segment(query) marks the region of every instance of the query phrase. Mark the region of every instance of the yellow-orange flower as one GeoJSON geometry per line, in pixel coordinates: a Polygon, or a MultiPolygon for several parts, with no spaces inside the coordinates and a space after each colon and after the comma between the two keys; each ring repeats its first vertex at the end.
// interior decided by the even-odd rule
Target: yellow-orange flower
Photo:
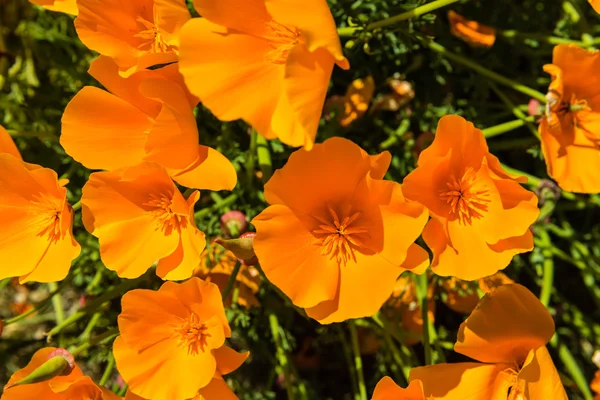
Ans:
{"type": "Polygon", "coordinates": [[[336,322],[375,314],[392,292],[396,279],[406,269],[423,272],[429,261],[426,252],[413,242],[420,235],[428,214],[420,204],[405,201],[400,184],[382,180],[392,158],[387,151],[371,157],[357,145],[344,138],[332,138],[308,151],[301,149],[291,155],[286,165],[275,173],[265,186],[265,199],[271,205],[253,220],[257,233],[253,244],[260,264],[268,279],[285,293],[298,306],[306,309],[308,315],[322,323],[336,322]]]}
{"type": "Polygon", "coordinates": [[[334,62],[346,70],[349,66],[342,52],[334,21],[325,0],[269,0],[194,0],[194,7],[204,18],[191,19],[181,30],[180,69],[190,90],[220,119],[226,121],[242,119],[249,123],[262,135],[270,139],[277,137],[283,142],[292,146],[304,146],[307,150],[313,146],[334,62]]]}
{"type": "Polygon", "coordinates": [[[397,385],[394,382],[391,378],[386,376],[379,381],[376,386],[373,395],[372,400],[426,400],[423,391],[422,383],[418,380],[413,380],[406,389],[401,388],[397,385]]]}
{"type": "Polygon", "coordinates": [[[552,64],[545,65],[543,70],[551,75],[552,79],[547,96],[546,115],[539,126],[542,148],[549,175],[556,180],[559,186],[566,191],[585,193],[600,193],[600,176],[597,172],[600,167],[600,80],[595,78],[600,67],[600,52],[586,50],[574,45],[559,45],[554,48],[552,64]]]}
{"type": "Polygon", "coordinates": [[[193,278],[180,284],[166,281],[158,291],[137,289],[129,292],[122,297],[122,311],[117,320],[121,334],[114,342],[113,351],[118,370],[129,386],[130,391],[145,399],[176,400],[187,399],[226,400],[236,398],[221,377],[238,368],[250,353],[238,353],[225,345],[225,339],[231,336],[231,330],[228,324],[219,290],[215,284],[193,278]]]}
{"type": "Polygon", "coordinates": [[[12,138],[9,134],[4,127],[0,126],[0,154],[6,153],[11,155],[21,160],[22,160],[22,157],[12,138]]]}
{"type": "Polygon", "coordinates": [[[8,381],[7,387],[2,396],[2,400],[23,400],[27,399],[44,400],[117,400],[121,398],[105,388],[101,388],[94,384],[90,378],[84,375],[78,366],[74,365],[72,370],[68,374],[57,376],[48,380],[36,383],[10,387],[14,383],[27,376],[46,361],[57,348],[47,347],[39,350],[33,355],[27,366],[14,373],[8,381]]]}
{"type": "Polygon", "coordinates": [[[140,71],[127,78],[120,77],[117,72],[117,65],[108,57],[100,57],[91,64],[89,73],[107,88],[110,92],[94,87],[85,87],[68,103],[62,118],[62,133],[60,141],[68,154],[88,168],[109,170],[133,166],[145,161],[160,163],[178,183],[187,187],[214,190],[231,190],[236,184],[237,176],[233,165],[221,154],[210,147],[199,145],[199,135],[193,110],[197,101],[187,90],[175,64],[154,70],[140,71]]]}
{"type": "Polygon", "coordinates": [[[533,237],[528,227],[538,218],[537,196],[519,185],[525,178],[513,178],[503,170],[497,158],[490,154],[483,133],[461,117],[449,114],[440,120],[433,143],[420,154],[417,168],[404,179],[403,190],[407,199],[419,202],[428,208],[432,217],[423,233],[423,238],[433,253],[432,269],[437,275],[454,276],[466,280],[473,280],[490,275],[507,266],[515,254],[530,251],[533,247],[533,237]]]}
{"type": "Polygon", "coordinates": [[[77,15],[78,13],[77,3],[76,0],[29,0],[30,2],[38,5],[48,10],[53,11],[65,13],[73,15],[77,15]]]}
{"type": "Polygon", "coordinates": [[[138,166],[109,172],[100,172],[92,173],[82,192],[83,220],[86,229],[100,240],[100,253],[103,263],[121,277],[134,278],[143,274],[158,259],[156,274],[164,279],[179,280],[190,278],[200,259],[200,255],[206,244],[204,234],[197,229],[193,214],[193,208],[200,196],[196,190],[186,200],[176,187],[164,169],[155,163],[143,163],[138,166]]]}
{"type": "Polygon", "coordinates": [[[510,390],[510,399],[547,400],[567,399],[560,377],[545,346],[554,334],[554,323],[548,311],[529,290],[518,284],[502,285],[484,296],[477,307],[459,329],[455,351],[479,361],[450,364],[442,364],[412,369],[409,379],[422,381],[425,394],[433,399],[455,400],[474,399],[506,399],[510,390]]]}
{"type": "Polygon", "coordinates": [[[151,66],[177,61],[180,29],[191,17],[184,0],[76,0],[80,12],[75,20],[75,27],[80,40],[89,48],[105,56],[113,58],[118,66],[119,72],[126,76],[138,70],[142,70],[151,66]]]}
{"type": "Polygon", "coordinates": [[[457,37],[474,46],[492,47],[496,38],[496,32],[494,28],[479,23],[479,22],[466,19],[454,11],[450,10],[448,13],[448,18],[450,25],[452,34],[457,37]]]}
{"type": "MultiPolygon", "coordinates": [[[[213,242],[201,255],[201,260],[197,269],[195,270],[194,275],[207,281],[215,283],[222,292],[225,288],[236,265],[239,261],[232,252],[213,242]]],[[[261,281],[258,271],[252,266],[247,266],[242,264],[236,277],[236,281],[232,291],[224,303],[227,308],[233,300],[233,294],[237,289],[237,303],[242,306],[247,308],[259,306],[259,302],[255,295],[258,291],[261,281]]]]}
{"type": "Polygon", "coordinates": [[[375,84],[372,77],[368,76],[367,78],[354,80],[348,87],[344,99],[343,106],[344,108],[340,118],[340,125],[345,127],[350,125],[355,120],[361,117],[366,113],[375,90],[375,84]]]}
{"type": "Polygon", "coordinates": [[[73,211],[66,198],[66,185],[69,180],[58,180],[56,173],[52,170],[37,165],[26,163],[9,154],[0,154],[0,279],[19,276],[19,283],[32,281],[41,282],[52,282],[64,279],[68,272],[72,261],[80,254],[80,247],[73,237],[72,231],[73,211]]]}

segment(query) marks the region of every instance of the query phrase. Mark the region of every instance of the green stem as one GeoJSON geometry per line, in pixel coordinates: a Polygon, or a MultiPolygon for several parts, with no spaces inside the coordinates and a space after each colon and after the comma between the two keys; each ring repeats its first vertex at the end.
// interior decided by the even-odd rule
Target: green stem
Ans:
{"type": "Polygon", "coordinates": [[[233,288],[236,281],[236,279],[241,268],[241,262],[238,261],[235,266],[228,280],[225,288],[222,294],[222,300],[224,303],[229,296],[233,288]]]}
{"type": "Polygon", "coordinates": [[[36,304],[29,310],[12,318],[8,319],[4,322],[4,326],[9,325],[17,322],[25,318],[34,313],[40,311],[44,307],[51,301],[53,297],[57,295],[67,283],[71,281],[71,277],[68,277],[59,284],[57,288],[53,291],[43,300],[36,304]]]}
{"type": "Polygon", "coordinates": [[[586,378],[571,352],[564,344],[559,342],[558,334],[555,334],[549,343],[558,350],[559,357],[565,366],[571,377],[576,384],[583,395],[585,400],[592,400],[593,396],[588,386],[586,378]]]}
{"type": "MultiPolygon", "coordinates": [[[[499,89],[495,83],[490,82],[493,90],[503,102],[513,113],[516,117],[524,120],[528,120],[528,116],[506,96],[503,91],[499,89]]],[[[527,125],[532,134],[538,139],[540,139],[540,136],[537,130],[532,123],[528,123],[527,125]]]]}
{"type": "Polygon", "coordinates": [[[554,265],[552,249],[552,245],[549,234],[544,229],[539,229],[538,234],[540,238],[540,248],[542,249],[542,253],[544,257],[543,266],[543,277],[542,286],[539,299],[544,306],[548,307],[550,300],[553,287],[554,277],[554,265]]]}
{"type": "Polygon", "coordinates": [[[238,199],[237,194],[231,194],[220,202],[215,203],[209,207],[203,208],[205,209],[200,210],[194,214],[195,219],[201,219],[219,210],[224,207],[228,206],[234,203],[238,199]]]}
{"type": "Polygon", "coordinates": [[[263,184],[267,182],[271,177],[273,172],[272,163],[269,147],[267,140],[264,136],[258,134],[257,141],[257,154],[259,166],[262,172],[262,180],[263,184]]]}
{"type": "Polygon", "coordinates": [[[431,335],[430,326],[431,322],[428,315],[428,284],[427,273],[422,273],[424,274],[415,276],[417,291],[417,296],[420,302],[423,325],[422,342],[424,349],[425,365],[431,365],[432,363],[431,335]]]}
{"type": "Polygon", "coordinates": [[[117,327],[107,331],[102,334],[95,336],[85,343],[79,346],[72,351],[70,353],[75,357],[91,347],[98,344],[103,344],[107,343],[112,340],[119,335],[119,331],[117,327]]]}
{"type": "Polygon", "coordinates": [[[115,366],[115,360],[113,355],[111,351],[108,360],[107,365],[103,374],[98,384],[102,387],[103,386],[105,385],[111,376],[115,366]]]}
{"type": "Polygon", "coordinates": [[[352,393],[358,393],[358,385],[356,377],[356,370],[354,364],[352,360],[352,352],[349,345],[344,331],[341,327],[341,325],[335,325],[335,327],[338,331],[339,336],[343,347],[344,355],[346,359],[346,363],[348,367],[350,379],[352,387],[352,393]]]}
{"type": "MultiPolygon", "coordinates": [[[[501,163],[502,168],[509,174],[517,175],[526,177],[529,180],[525,183],[530,186],[537,186],[541,183],[542,179],[517,169],[513,168],[501,163]]],[[[577,196],[573,193],[564,191],[561,191],[561,197],[570,200],[577,200],[577,196]]]]}
{"type": "Polygon", "coordinates": [[[281,340],[280,334],[281,328],[278,319],[276,315],[272,313],[269,316],[269,320],[271,332],[274,342],[276,346],[276,354],[279,364],[284,376],[284,386],[286,390],[288,396],[288,400],[294,400],[295,396],[294,395],[289,368],[286,352],[282,345],[281,340]]]}
{"type": "MultiPolygon", "coordinates": [[[[64,310],[62,299],[60,292],[59,291],[56,295],[51,298],[53,309],[54,311],[56,324],[59,325],[63,323],[65,319],[64,310]]],[[[55,292],[58,290],[58,286],[56,282],[48,283],[48,287],[51,292],[55,292]]],[[[59,335],[58,343],[60,348],[64,346],[64,339],[63,335],[59,335]]]]}
{"type": "Polygon", "coordinates": [[[574,44],[581,47],[591,47],[599,43],[600,43],[600,39],[596,38],[591,42],[584,42],[579,40],[543,35],[544,34],[528,33],[523,33],[513,30],[497,30],[496,32],[497,36],[502,37],[509,39],[515,38],[528,39],[533,39],[537,41],[553,45],[564,44],[574,44]]]}
{"type": "Polygon", "coordinates": [[[74,212],[75,211],[76,211],[80,209],[82,205],[81,202],[81,201],[76,202],[78,203],[73,204],[72,208],[74,212]]]}
{"type": "MultiPolygon", "coordinates": [[[[457,0],[437,0],[397,15],[395,16],[371,23],[366,26],[365,30],[369,31],[395,24],[399,22],[423,15],[459,1],[457,0]]],[[[362,27],[346,27],[338,29],[338,35],[342,37],[353,36],[358,31],[362,30],[362,27]]]]}
{"type": "Polygon", "coordinates": [[[256,130],[252,129],[250,139],[250,145],[249,149],[247,153],[246,168],[246,179],[248,187],[252,187],[252,183],[254,179],[254,173],[256,161],[256,156],[257,138],[258,134],[256,130]]]}
{"type": "Polygon", "coordinates": [[[519,119],[499,124],[488,128],[482,129],[483,134],[487,138],[494,137],[513,130],[525,125],[528,122],[532,122],[534,117],[531,117],[526,120],[522,119],[519,119]]]}
{"type": "Polygon", "coordinates": [[[545,104],[546,100],[545,95],[538,91],[506,77],[486,68],[475,62],[465,57],[451,52],[441,45],[433,41],[424,39],[419,39],[420,43],[432,50],[464,66],[474,70],[482,75],[495,81],[496,82],[511,88],[537,100],[545,104]]]}
{"type": "Polygon", "coordinates": [[[354,357],[354,362],[357,376],[359,391],[359,395],[358,399],[363,400],[367,400],[367,395],[365,382],[364,377],[362,361],[358,340],[358,337],[356,327],[354,321],[348,321],[349,331],[350,329],[351,341],[352,349],[354,357]]]}

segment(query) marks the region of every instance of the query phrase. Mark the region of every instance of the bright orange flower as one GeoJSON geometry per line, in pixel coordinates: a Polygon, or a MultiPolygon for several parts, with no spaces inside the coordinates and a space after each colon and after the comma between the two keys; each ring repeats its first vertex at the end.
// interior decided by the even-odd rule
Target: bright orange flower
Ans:
{"type": "Polygon", "coordinates": [[[425,397],[423,393],[423,384],[418,380],[413,380],[406,389],[404,389],[395,384],[391,378],[386,376],[379,381],[375,388],[373,395],[372,400],[425,400],[425,397]]]}
{"type": "Polygon", "coordinates": [[[463,17],[450,9],[448,12],[448,18],[450,25],[452,34],[471,45],[486,47],[492,47],[496,38],[496,32],[494,28],[481,24],[475,21],[469,20],[463,17]]]}
{"type": "Polygon", "coordinates": [[[245,361],[249,353],[238,353],[225,345],[225,339],[231,336],[231,330],[228,324],[219,290],[215,284],[193,278],[180,284],[169,282],[164,283],[158,291],[138,289],[126,293],[122,299],[122,311],[118,318],[118,323],[121,334],[114,342],[113,351],[118,370],[129,386],[130,391],[146,399],[177,400],[190,398],[212,400],[236,398],[221,377],[235,370],[245,361]]]}
{"type": "Polygon", "coordinates": [[[428,208],[432,217],[423,233],[423,238],[433,253],[432,269],[437,275],[454,276],[466,280],[473,280],[490,275],[507,266],[515,254],[530,251],[533,247],[533,237],[528,227],[538,218],[537,196],[519,185],[526,178],[513,178],[503,170],[497,158],[490,154],[483,133],[461,117],[449,114],[440,120],[433,143],[420,154],[417,168],[404,179],[403,190],[407,199],[416,201],[428,208]]]}
{"type": "Polygon", "coordinates": [[[184,0],[77,0],[79,14],[75,21],[75,27],[80,40],[89,48],[103,55],[114,59],[118,66],[119,72],[125,76],[137,71],[156,65],[177,61],[180,29],[191,17],[184,0]]]}
{"type": "Polygon", "coordinates": [[[21,160],[22,160],[22,157],[12,138],[9,134],[4,127],[0,126],[0,154],[7,153],[21,160]]]}
{"type": "MultiPolygon", "coordinates": [[[[194,275],[207,281],[215,283],[222,292],[225,288],[238,261],[238,260],[232,252],[213,242],[201,255],[201,260],[198,268],[194,271],[194,275]]],[[[231,304],[235,290],[238,290],[237,303],[242,306],[247,308],[259,306],[259,302],[255,295],[260,287],[261,281],[258,271],[253,266],[247,266],[242,264],[236,278],[232,292],[224,303],[227,308],[231,304]]]]}
{"type": "Polygon", "coordinates": [[[591,5],[596,12],[599,13],[600,13],[600,0],[588,0],[591,5]]]}
{"type": "MultiPolygon", "coordinates": [[[[42,382],[11,387],[5,390],[2,396],[2,400],[23,400],[27,399],[52,400],[117,400],[121,398],[105,388],[101,388],[94,384],[90,378],[84,375],[78,366],[74,364],[74,368],[66,375],[57,376],[49,380],[42,382]]],[[[39,349],[33,356],[27,366],[13,374],[8,382],[7,387],[27,376],[46,361],[56,348],[50,347],[39,349]]]]}
{"type": "Polygon", "coordinates": [[[235,168],[223,155],[210,147],[199,145],[199,136],[193,110],[197,100],[188,93],[175,64],[155,70],[140,71],[127,78],[118,76],[116,64],[110,58],[100,57],[92,63],[89,73],[113,93],[94,87],[85,87],[68,103],[62,118],[61,144],[68,154],[88,168],[110,170],[133,166],[145,161],[157,162],[166,168],[174,180],[186,187],[214,190],[230,190],[235,186],[237,179],[235,168]]]}
{"type": "Polygon", "coordinates": [[[352,122],[365,114],[368,108],[374,93],[375,85],[373,78],[369,75],[366,79],[355,79],[348,87],[344,99],[343,106],[344,108],[340,118],[340,125],[344,127],[349,126],[352,122]]]}
{"type": "Polygon", "coordinates": [[[66,198],[66,185],[69,180],[58,180],[56,172],[38,165],[26,163],[9,154],[0,154],[0,219],[1,223],[0,236],[0,279],[18,276],[20,283],[32,281],[41,282],[54,282],[64,279],[68,272],[72,261],[80,254],[80,247],[73,237],[72,231],[73,211],[66,198]]]}
{"type": "Polygon", "coordinates": [[[494,291],[485,295],[476,308],[459,329],[455,351],[479,361],[450,364],[442,364],[412,369],[409,380],[422,380],[425,395],[434,399],[455,400],[478,399],[505,399],[552,400],[567,399],[560,377],[545,346],[554,334],[554,323],[548,311],[529,290],[518,284],[502,285],[494,291]]]}
{"type": "Polygon", "coordinates": [[[200,255],[206,244],[204,234],[197,229],[193,214],[193,208],[200,196],[196,190],[186,200],[176,187],[163,168],[153,163],[143,163],[138,166],[110,172],[100,172],[92,173],[82,191],[83,221],[87,230],[99,239],[101,258],[105,265],[123,278],[136,278],[143,274],[158,259],[156,274],[164,279],[180,280],[189,278],[200,261],[200,255]]]}
{"type": "Polygon", "coordinates": [[[204,17],[190,20],[181,30],[180,69],[190,90],[221,120],[243,119],[250,124],[262,135],[269,139],[277,137],[283,142],[292,146],[303,146],[308,150],[313,146],[334,62],[346,70],[350,66],[343,55],[335,24],[325,0],[219,0],[194,0],[195,9],[204,17]]]}
{"type": "Polygon", "coordinates": [[[257,233],[254,242],[254,249],[267,278],[284,292],[298,306],[306,309],[308,315],[323,324],[374,315],[391,293],[398,275],[408,269],[421,273],[428,267],[428,254],[413,242],[420,235],[428,215],[421,205],[404,199],[401,186],[395,182],[382,180],[391,160],[388,151],[371,157],[357,145],[344,138],[332,138],[308,151],[301,149],[291,155],[286,165],[275,173],[265,186],[265,199],[271,205],[253,220],[257,233]]]}
{"type": "Polygon", "coordinates": [[[585,193],[600,193],[600,176],[597,172],[600,167],[600,80],[595,78],[600,67],[600,52],[586,50],[574,45],[557,45],[553,52],[553,63],[544,66],[544,70],[551,75],[552,79],[547,96],[546,115],[539,126],[542,148],[546,162],[548,173],[565,191],[585,193]]]}
{"type": "MultiPolygon", "coordinates": [[[[466,282],[453,277],[442,281],[441,287],[444,291],[445,298],[441,298],[449,308],[458,313],[469,314],[473,311],[479,301],[479,297],[475,289],[466,282]]],[[[478,280],[478,286],[483,293],[487,293],[502,285],[515,282],[500,271],[495,274],[478,280]]]]}
{"type": "Polygon", "coordinates": [[[590,385],[591,390],[596,393],[594,400],[600,400],[600,371],[596,371],[596,372],[592,381],[590,385]]]}

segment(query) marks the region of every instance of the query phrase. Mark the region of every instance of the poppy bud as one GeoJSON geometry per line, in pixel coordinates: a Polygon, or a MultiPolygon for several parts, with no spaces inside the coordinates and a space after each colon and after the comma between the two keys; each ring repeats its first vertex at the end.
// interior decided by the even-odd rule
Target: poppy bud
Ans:
{"type": "Polygon", "coordinates": [[[237,237],[246,230],[247,225],[246,218],[245,214],[240,211],[235,210],[224,213],[221,217],[220,222],[221,228],[224,234],[229,237],[237,237]]]}
{"type": "Polygon", "coordinates": [[[50,353],[46,361],[41,365],[25,377],[10,385],[5,387],[5,390],[11,387],[28,384],[38,383],[49,380],[55,377],[67,375],[75,368],[75,362],[73,356],[65,349],[58,348],[50,353]]]}
{"type": "Polygon", "coordinates": [[[531,116],[537,116],[543,113],[543,108],[538,100],[534,99],[530,99],[529,103],[528,104],[528,114],[531,116]]]}
{"type": "Polygon", "coordinates": [[[242,262],[247,265],[254,265],[255,263],[251,264],[256,258],[253,247],[253,239],[256,234],[253,232],[248,232],[243,234],[240,238],[234,239],[224,239],[218,238],[214,241],[219,244],[228,250],[229,250],[242,262]]]}

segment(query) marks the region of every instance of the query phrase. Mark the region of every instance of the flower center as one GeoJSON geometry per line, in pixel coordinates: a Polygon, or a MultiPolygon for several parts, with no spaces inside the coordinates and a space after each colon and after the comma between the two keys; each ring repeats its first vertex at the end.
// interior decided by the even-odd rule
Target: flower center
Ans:
{"type": "Polygon", "coordinates": [[[57,242],[61,237],[61,219],[62,211],[49,199],[45,197],[40,197],[39,199],[31,202],[38,208],[38,210],[31,212],[37,215],[37,224],[40,230],[37,236],[47,236],[48,240],[53,243],[57,242]]]}
{"type": "Polygon", "coordinates": [[[267,61],[276,64],[283,64],[285,63],[292,48],[300,42],[300,31],[294,27],[288,27],[273,20],[271,20],[266,24],[267,28],[267,32],[264,37],[273,49],[267,53],[266,57],[267,61]]]}
{"type": "Polygon", "coordinates": [[[369,239],[369,235],[367,229],[359,227],[356,223],[362,213],[356,212],[350,215],[340,218],[336,212],[330,207],[327,208],[332,219],[326,220],[316,217],[321,223],[318,229],[311,231],[317,237],[314,244],[322,246],[321,254],[326,255],[331,254],[331,259],[336,258],[337,262],[345,265],[350,258],[356,262],[356,258],[354,252],[358,249],[366,247],[365,240],[369,239]]]}
{"type": "Polygon", "coordinates": [[[182,323],[182,324],[175,328],[175,333],[179,336],[180,346],[187,347],[188,351],[188,354],[194,355],[204,351],[208,343],[208,338],[212,336],[208,332],[208,327],[206,323],[201,322],[199,318],[196,314],[192,313],[189,318],[182,323]]]}
{"type": "Polygon", "coordinates": [[[158,25],[158,15],[154,12],[154,22],[150,22],[141,16],[137,17],[136,21],[142,26],[142,30],[133,36],[144,40],[137,48],[143,51],[148,51],[152,53],[165,53],[173,50],[173,46],[169,45],[161,33],[161,30],[158,25]]]}
{"type": "Polygon", "coordinates": [[[172,210],[172,203],[171,199],[164,195],[150,194],[150,200],[142,204],[144,206],[151,207],[150,211],[153,215],[157,222],[158,229],[160,229],[167,235],[171,234],[174,229],[180,232],[181,228],[185,228],[187,221],[186,216],[177,213],[172,210]]]}
{"type": "Polygon", "coordinates": [[[460,180],[452,176],[451,181],[446,183],[447,189],[440,192],[440,197],[450,205],[450,213],[455,216],[464,224],[471,224],[473,218],[479,218],[484,217],[482,213],[487,211],[487,205],[490,201],[487,197],[489,196],[489,192],[485,185],[478,184],[475,171],[470,167],[465,173],[460,180]]]}

